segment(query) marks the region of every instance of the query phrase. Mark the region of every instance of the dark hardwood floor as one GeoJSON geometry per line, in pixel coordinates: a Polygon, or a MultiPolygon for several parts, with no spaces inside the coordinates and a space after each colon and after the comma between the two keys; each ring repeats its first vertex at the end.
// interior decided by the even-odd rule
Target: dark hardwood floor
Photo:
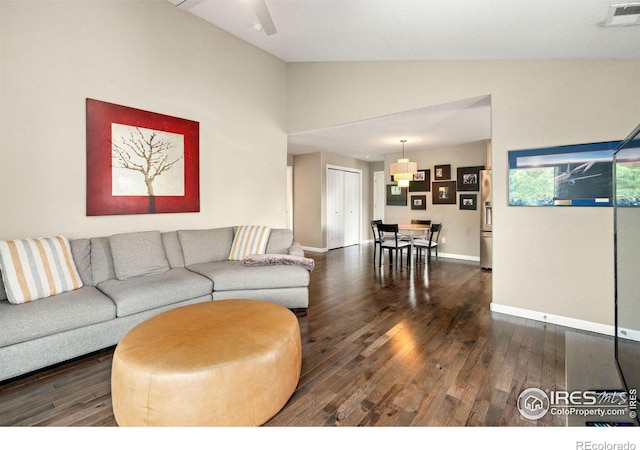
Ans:
{"type": "MultiPolygon", "coordinates": [[[[443,259],[409,269],[379,268],[372,263],[372,246],[362,245],[322,253],[306,253],[316,261],[316,269],[311,273],[310,306],[306,315],[299,315],[303,345],[303,364],[299,386],[285,407],[264,426],[299,426],[565,426],[565,418],[549,415],[537,421],[523,419],[516,408],[517,396],[528,386],[551,390],[565,389],[565,328],[557,326],[490,312],[492,273],[480,269],[478,264],[443,259]]],[[[0,426],[115,426],[110,399],[110,371],[113,348],[25,377],[0,384],[0,426]]]]}

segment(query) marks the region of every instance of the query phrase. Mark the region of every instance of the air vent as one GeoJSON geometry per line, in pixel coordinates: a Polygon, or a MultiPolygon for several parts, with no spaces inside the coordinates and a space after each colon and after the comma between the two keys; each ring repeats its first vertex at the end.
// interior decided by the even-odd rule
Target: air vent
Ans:
{"type": "Polygon", "coordinates": [[[629,3],[623,4],[611,5],[606,19],[604,25],[605,27],[613,26],[636,25],[640,25],[640,3],[629,3]]]}

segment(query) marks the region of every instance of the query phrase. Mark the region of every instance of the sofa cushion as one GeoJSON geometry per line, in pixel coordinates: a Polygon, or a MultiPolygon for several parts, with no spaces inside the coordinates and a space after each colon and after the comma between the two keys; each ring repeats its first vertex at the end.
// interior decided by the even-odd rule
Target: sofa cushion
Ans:
{"type": "Polygon", "coordinates": [[[117,308],[117,316],[121,317],[152,309],[211,294],[212,290],[212,280],[182,268],[173,268],[168,271],[135,277],[124,280],[113,279],[104,281],[98,284],[98,288],[113,300],[117,308]]]}
{"type": "Polygon", "coordinates": [[[303,249],[300,243],[294,242],[289,249],[288,255],[294,256],[305,257],[305,254],[303,249]]]}
{"type": "Polygon", "coordinates": [[[188,269],[205,276],[213,281],[213,291],[284,288],[309,286],[309,272],[301,266],[280,265],[268,266],[247,266],[241,261],[225,261],[227,262],[206,263],[189,266],[188,269]]]}
{"type": "Polygon", "coordinates": [[[170,269],[164,248],[160,231],[147,231],[143,232],[136,232],[112,235],[109,240],[114,263],[115,272],[117,280],[125,280],[129,278],[156,273],[165,272],[170,269]]]}
{"type": "Polygon", "coordinates": [[[229,255],[229,260],[242,261],[249,255],[254,254],[264,254],[270,233],[270,227],[262,226],[238,226],[235,232],[233,241],[229,255]]]}
{"type": "Polygon", "coordinates": [[[55,237],[22,239],[16,240],[0,241],[0,266],[9,303],[20,304],[81,288],[83,284],[73,259],[69,242],[65,237],[60,236],[55,237]]]}
{"type": "Polygon", "coordinates": [[[116,308],[114,303],[94,287],[90,286],[85,286],[79,289],[50,297],[43,301],[39,301],[26,304],[14,305],[6,301],[0,301],[0,347],[14,344],[114,319],[116,315],[116,308]]]}
{"type": "Polygon", "coordinates": [[[162,239],[167,259],[171,268],[184,267],[184,258],[182,250],[178,236],[176,231],[162,233],[162,239]]]}
{"type": "Polygon", "coordinates": [[[185,267],[196,264],[228,260],[228,258],[233,240],[233,228],[231,227],[203,230],[179,230],[178,234],[184,257],[185,267]]]}
{"type": "Polygon", "coordinates": [[[274,254],[287,254],[289,250],[293,243],[293,235],[290,229],[272,229],[270,233],[269,240],[265,249],[265,253],[274,254]]]}
{"type": "Polygon", "coordinates": [[[112,254],[109,242],[109,237],[95,237],[90,239],[91,245],[91,266],[93,282],[94,286],[105,280],[116,278],[112,254]]]}
{"type": "Polygon", "coordinates": [[[7,298],[6,291],[4,287],[4,284],[2,280],[1,266],[0,268],[0,301],[8,299],[7,298]]]}
{"type": "Polygon", "coordinates": [[[74,239],[69,242],[70,244],[72,254],[76,267],[84,285],[93,285],[93,279],[91,269],[91,248],[89,239],[74,239]]]}

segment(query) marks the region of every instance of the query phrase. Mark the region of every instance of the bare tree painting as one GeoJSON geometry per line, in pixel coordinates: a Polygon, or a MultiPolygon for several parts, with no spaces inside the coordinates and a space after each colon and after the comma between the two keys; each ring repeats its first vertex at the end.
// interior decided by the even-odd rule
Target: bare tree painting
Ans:
{"type": "Polygon", "coordinates": [[[155,197],[159,195],[184,195],[184,141],[182,135],[150,129],[112,123],[112,195],[143,195],[149,196],[148,213],[155,213],[155,197]]]}

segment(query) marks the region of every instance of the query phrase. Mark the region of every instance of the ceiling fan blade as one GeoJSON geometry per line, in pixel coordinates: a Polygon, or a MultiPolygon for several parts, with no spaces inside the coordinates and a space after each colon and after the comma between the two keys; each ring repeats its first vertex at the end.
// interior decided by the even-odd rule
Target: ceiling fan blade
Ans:
{"type": "Polygon", "coordinates": [[[266,4],[265,0],[251,0],[251,4],[254,11],[256,15],[266,34],[267,35],[272,35],[277,32],[266,4]]]}
{"type": "Polygon", "coordinates": [[[187,10],[187,11],[191,9],[198,4],[202,3],[205,0],[168,0],[172,3],[178,8],[183,10],[187,10]]]}

